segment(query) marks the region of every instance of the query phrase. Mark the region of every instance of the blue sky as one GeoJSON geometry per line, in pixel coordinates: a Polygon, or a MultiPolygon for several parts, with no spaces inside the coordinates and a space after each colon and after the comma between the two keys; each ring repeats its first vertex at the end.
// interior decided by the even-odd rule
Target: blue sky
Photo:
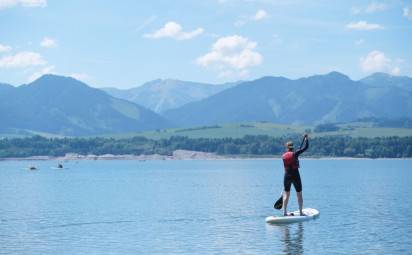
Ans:
{"type": "Polygon", "coordinates": [[[30,82],[46,72],[75,77],[95,87],[106,87],[129,88],[157,78],[167,78],[214,83],[253,79],[268,75],[296,78],[333,71],[342,72],[357,80],[377,71],[400,75],[412,76],[412,1],[400,0],[372,1],[228,0],[170,1],[107,1],[91,0],[87,1],[73,0],[69,1],[47,0],[0,0],[0,82],[18,85],[30,82]]]}

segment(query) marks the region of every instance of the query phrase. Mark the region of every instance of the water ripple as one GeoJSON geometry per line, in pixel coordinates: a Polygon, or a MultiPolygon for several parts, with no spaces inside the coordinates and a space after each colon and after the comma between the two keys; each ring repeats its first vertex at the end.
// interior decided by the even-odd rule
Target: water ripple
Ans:
{"type": "Polygon", "coordinates": [[[40,229],[61,228],[72,227],[89,225],[93,225],[108,224],[115,224],[132,223],[136,221],[125,220],[121,220],[123,221],[101,221],[89,222],[71,223],[58,225],[54,225],[45,227],[40,227],[40,229]]]}

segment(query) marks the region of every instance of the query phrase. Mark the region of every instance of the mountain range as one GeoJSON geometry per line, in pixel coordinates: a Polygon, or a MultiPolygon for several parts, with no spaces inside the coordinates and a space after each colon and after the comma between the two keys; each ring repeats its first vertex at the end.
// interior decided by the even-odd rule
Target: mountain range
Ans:
{"type": "Polygon", "coordinates": [[[368,117],[383,118],[390,118],[412,117],[412,79],[408,77],[395,77],[380,73],[372,75],[360,81],[354,81],[345,75],[337,72],[332,72],[325,75],[319,75],[293,80],[282,77],[265,77],[252,81],[246,82],[200,101],[189,103],[179,108],[164,112],[163,116],[182,126],[196,126],[255,121],[264,121],[278,123],[312,124],[334,122],[346,122],[368,117]]]}
{"type": "Polygon", "coordinates": [[[67,77],[52,75],[45,75],[31,83],[15,87],[4,84],[0,84],[0,133],[13,133],[19,131],[33,131],[65,135],[92,135],[96,134],[140,131],[171,127],[171,123],[152,111],[128,101],[112,97],[100,90],[88,86],[80,81],[67,77]]]}
{"type": "Polygon", "coordinates": [[[125,90],[113,88],[103,88],[104,91],[113,96],[119,98],[131,101],[159,113],[182,106],[193,101],[197,101],[218,93],[237,84],[238,83],[230,83],[217,85],[184,81],[169,79],[162,80],[161,78],[157,80],[151,81],[137,87],[125,90]]]}
{"type": "Polygon", "coordinates": [[[412,78],[404,76],[393,76],[382,73],[376,73],[357,81],[351,79],[345,75],[337,72],[333,72],[323,75],[318,75],[297,79],[270,76],[251,81],[247,81],[230,84],[215,85],[174,80],[156,80],[129,90],[106,89],[100,90],[72,78],[54,75],[46,75],[29,84],[16,87],[6,84],[0,84],[0,133],[11,133],[19,131],[29,131],[76,136],[131,132],[178,127],[187,127],[256,121],[291,124],[309,124],[347,122],[363,118],[381,118],[390,119],[403,118],[412,119],[412,78]]]}

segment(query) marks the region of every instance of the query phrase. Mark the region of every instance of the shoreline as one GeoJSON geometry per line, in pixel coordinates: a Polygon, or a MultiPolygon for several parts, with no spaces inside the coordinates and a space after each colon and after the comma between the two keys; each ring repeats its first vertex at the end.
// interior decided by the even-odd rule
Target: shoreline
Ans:
{"type": "MultiPolygon", "coordinates": [[[[228,156],[224,156],[213,153],[183,150],[175,150],[172,155],[162,155],[158,154],[144,155],[134,155],[130,154],[124,155],[115,155],[111,154],[97,155],[90,154],[88,155],[84,155],[73,153],[68,153],[64,156],[55,157],[51,156],[44,156],[18,157],[0,158],[0,161],[50,161],[58,161],[93,160],[136,160],[140,161],[153,160],[272,160],[281,159],[281,156],[273,157],[262,157],[234,156],[236,155],[228,156]]],[[[300,157],[301,160],[411,160],[412,158],[378,158],[356,157],[300,157]]]]}

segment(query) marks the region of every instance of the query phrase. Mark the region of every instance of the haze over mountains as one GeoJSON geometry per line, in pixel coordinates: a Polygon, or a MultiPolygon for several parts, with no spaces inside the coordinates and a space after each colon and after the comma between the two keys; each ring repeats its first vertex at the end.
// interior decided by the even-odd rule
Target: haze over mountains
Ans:
{"type": "Polygon", "coordinates": [[[46,75],[29,84],[16,87],[6,84],[0,84],[0,133],[20,132],[24,130],[64,135],[89,135],[130,132],[178,127],[186,127],[255,121],[265,121],[277,123],[313,124],[335,122],[346,122],[368,117],[394,119],[399,118],[412,118],[412,78],[395,76],[381,73],[377,73],[355,82],[343,74],[335,72],[324,75],[319,75],[293,80],[282,77],[265,77],[252,81],[248,81],[237,84],[216,85],[170,80],[158,80],[147,83],[140,87],[124,91],[104,89],[115,96],[129,99],[130,101],[114,97],[96,88],[92,88],[81,82],[71,78],[53,75],[46,75]],[[158,111],[156,113],[142,106],[158,111]]]}
{"type": "Polygon", "coordinates": [[[167,79],[165,80],[160,79],[152,81],[146,83],[141,86],[125,90],[113,88],[103,88],[104,91],[115,97],[131,101],[141,105],[158,113],[161,113],[167,110],[177,108],[191,102],[200,100],[208,97],[233,86],[237,83],[230,83],[218,85],[209,84],[167,79]]]}

